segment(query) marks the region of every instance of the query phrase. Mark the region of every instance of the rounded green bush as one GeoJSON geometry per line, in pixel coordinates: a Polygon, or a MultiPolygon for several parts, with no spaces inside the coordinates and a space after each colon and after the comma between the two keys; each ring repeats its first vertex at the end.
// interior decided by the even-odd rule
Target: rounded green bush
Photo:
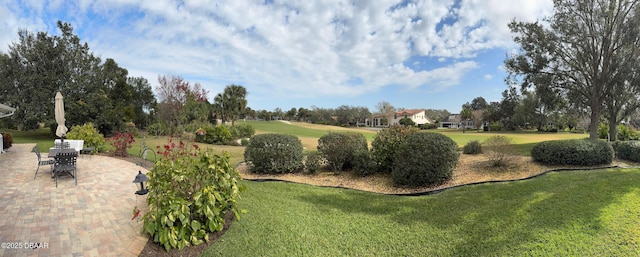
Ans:
{"type": "Polygon", "coordinates": [[[640,142],[636,141],[628,141],[624,142],[616,141],[611,144],[614,150],[616,158],[627,160],[635,162],[640,162],[640,142]]]}
{"type": "Polygon", "coordinates": [[[321,165],[322,157],[320,153],[316,151],[310,151],[312,152],[308,152],[305,156],[305,160],[304,164],[306,172],[312,174],[314,174],[320,169],[321,165]]]}
{"type": "Polygon", "coordinates": [[[481,143],[477,140],[475,140],[468,142],[463,148],[463,153],[466,154],[478,154],[482,153],[482,147],[481,143]]]}
{"type": "Polygon", "coordinates": [[[578,139],[574,140],[564,140],[546,141],[538,143],[532,148],[531,153],[533,160],[542,163],[552,165],[582,165],[587,166],[592,165],[609,164],[612,162],[614,153],[610,144],[604,141],[599,140],[578,139]]]}
{"type": "Polygon", "coordinates": [[[340,171],[353,168],[354,160],[354,156],[356,153],[368,151],[368,145],[366,139],[363,134],[351,132],[331,132],[319,138],[317,149],[327,161],[335,173],[339,173],[340,171]]]}
{"type": "Polygon", "coordinates": [[[391,172],[397,151],[400,146],[409,135],[417,133],[418,129],[414,127],[400,126],[391,126],[391,127],[380,130],[376,135],[372,144],[372,156],[377,163],[377,168],[379,172],[385,173],[389,173],[391,172]]]}
{"type": "Polygon", "coordinates": [[[252,137],[247,145],[244,153],[244,157],[252,173],[265,173],[269,174],[278,173],[289,173],[299,171],[303,164],[303,147],[301,142],[296,136],[283,134],[260,134],[252,137]]]}
{"type": "Polygon", "coordinates": [[[416,133],[408,136],[398,149],[391,174],[392,179],[395,184],[415,187],[436,185],[444,182],[451,178],[459,156],[457,149],[457,144],[450,138],[438,133],[416,133]]]}
{"type": "Polygon", "coordinates": [[[68,140],[69,139],[84,140],[84,147],[94,147],[96,151],[105,151],[105,143],[104,136],[98,132],[97,128],[94,128],[93,123],[86,123],[81,126],[77,125],[73,126],[70,130],[66,135],[68,140]]]}

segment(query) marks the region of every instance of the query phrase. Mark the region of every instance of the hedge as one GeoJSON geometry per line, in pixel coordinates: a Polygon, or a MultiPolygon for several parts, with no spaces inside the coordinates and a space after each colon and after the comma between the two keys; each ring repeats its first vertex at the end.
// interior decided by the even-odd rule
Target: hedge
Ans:
{"type": "Polygon", "coordinates": [[[532,148],[531,153],[533,160],[542,163],[552,165],[581,165],[585,166],[606,164],[610,164],[613,160],[614,153],[612,147],[607,142],[598,140],[578,139],[572,140],[564,140],[546,141],[538,143],[532,148]]]}

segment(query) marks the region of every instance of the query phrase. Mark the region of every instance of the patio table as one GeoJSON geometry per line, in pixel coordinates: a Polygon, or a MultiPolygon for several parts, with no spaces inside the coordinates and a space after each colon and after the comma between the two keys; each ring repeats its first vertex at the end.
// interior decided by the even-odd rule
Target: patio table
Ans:
{"type": "Polygon", "coordinates": [[[49,158],[55,158],[58,153],[71,153],[76,152],[76,150],[72,148],[68,148],[70,149],[50,149],[48,155],[49,158]]]}

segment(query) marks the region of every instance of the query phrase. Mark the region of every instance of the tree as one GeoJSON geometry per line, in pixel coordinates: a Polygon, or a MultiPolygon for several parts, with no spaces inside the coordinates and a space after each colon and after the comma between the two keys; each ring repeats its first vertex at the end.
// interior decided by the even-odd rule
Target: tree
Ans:
{"type": "Polygon", "coordinates": [[[501,121],[504,128],[515,129],[515,124],[514,126],[513,118],[516,112],[516,109],[520,101],[520,97],[517,92],[517,90],[514,86],[510,86],[509,89],[502,92],[502,99],[500,103],[500,112],[502,117],[501,121]]]}
{"type": "Polygon", "coordinates": [[[520,81],[523,86],[548,87],[564,90],[569,94],[578,96],[584,105],[588,106],[591,112],[590,139],[597,140],[598,122],[603,110],[603,105],[608,98],[615,97],[612,93],[615,82],[629,76],[623,66],[636,66],[640,55],[640,38],[636,36],[640,34],[638,0],[613,0],[609,1],[593,0],[554,0],[554,16],[547,18],[548,27],[538,22],[511,22],[509,26],[512,32],[518,35],[513,40],[520,45],[521,52],[513,55],[505,60],[505,65],[510,74],[509,81],[520,81]]]}
{"type": "MultiPolygon", "coordinates": [[[[484,111],[483,115],[483,119],[491,125],[494,122],[500,121],[502,119],[502,115],[500,111],[500,103],[498,102],[490,102],[489,104],[484,111]]],[[[490,130],[491,126],[489,126],[490,130]]]]}
{"type": "Polygon", "coordinates": [[[387,124],[385,125],[390,125],[388,121],[392,120],[396,110],[394,106],[389,103],[385,101],[381,101],[376,105],[376,109],[378,113],[384,116],[387,122],[387,124]]]}
{"type": "Polygon", "coordinates": [[[246,98],[247,94],[247,90],[243,86],[239,85],[232,84],[225,87],[224,91],[216,95],[214,99],[214,108],[224,124],[230,119],[233,127],[235,122],[245,110],[247,106],[247,102],[246,98]]]}
{"type": "Polygon", "coordinates": [[[310,115],[311,110],[301,107],[300,107],[297,112],[298,116],[297,114],[298,121],[305,122],[307,120],[310,115]]]}
{"type": "Polygon", "coordinates": [[[285,115],[287,118],[287,119],[291,121],[292,120],[296,118],[297,113],[297,109],[293,107],[288,111],[287,111],[285,115]]]}
{"type": "Polygon", "coordinates": [[[278,120],[282,120],[284,115],[284,113],[281,108],[277,107],[276,107],[272,113],[273,113],[274,119],[278,120]]]}
{"type": "Polygon", "coordinates": [[[154,119],[153,114],[157,105],[157,101],[153,93],[152,87],[146,78],[142,77],[127,77],[127,83],[133,87],[134,94],[133,101],[135,116],[134,123],[138,125],[142,128],[146,128],[148,125],[153,123],[154,119]]]}
{"type": "Polygon", "coordinates": [[[482,126],[483,122],[483,118],[484,110],[480,109],[476,110],[472,110],[471,113],[471,118],[477,130],[480,131],[480,129],[482,126]]]}
{"type": "Polygon", "coordinates": [[[448,118],[450,114],[450,112],[445,109],[440,110],[438,109],[426,109],[425,111],[425,115],[431,119],[438,122],[442,121],[448,118]]]}
{"type": "Polygon", "coordinates": [[[472,110],[469,108],[464,108],[467,107],[463,105],[463,108],[460,114],[461,121],[462,125],[463,133],[464,133],[467,126],[467,122],[472,118],[472,110]]]}
{"type": "Polygon", "coordinates": [[[190,83],[179,76],[158,76],[158,80],[159,84],[156,88],[159,98],[160,103],[158,105],[158,117],[163,120],[165,120],[169,125],[170,134],[176,133],[176,128],[182,124],[188,122],[188,115],[194,116],[191,114],[186,115],[183,109],[187,102],[190,94],[194,102],[206,102],[208,93],[198,82],[191,87],[190,83]]]}
{"type": "MultiPolygon", "coordinates": [[[[637,61],[634,65],[626,65],[620,68],[624,71],[619,74],[629,74],[626,76],[622,76],[614,78],[611,94],[612,97],[608,97],[604,102],[604,108],[605,116],[609,124],[609,138],[614,142],[617,138],[617,125],[622,121],[630,117],[636,109],[640,108],[640,100],[638,97],[640,94],[640,66],[637,61]]],[[[615,58],[613,62],[618,62],[615,58]]],[[[632,50],[637,50],[637,48],[632,50]]]]}
{"type": "Polygon", "coordinates": [[[473,110],[485,110],[488,105],[486,101],[483,97],[477,97],[473,99],[469,106],[470,109],[473,110]]]}

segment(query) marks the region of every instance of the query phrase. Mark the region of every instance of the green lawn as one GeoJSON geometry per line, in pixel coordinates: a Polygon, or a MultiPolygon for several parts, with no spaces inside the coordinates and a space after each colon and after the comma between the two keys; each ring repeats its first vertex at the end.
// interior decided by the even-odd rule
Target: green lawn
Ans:
{"type": "Polygon", "coordinates": [[[526,181],[466,186],[430,196],[408,197],[389,196],[352,190],[327,188],[280,182],[245,182],[249,189],[239,202],[240,208],[248,211],[219,240],[204,252],[201,256],[523,256],[638,256],[640,252],[640,169],[609,169],[601,170],[552,173],[526,181]]]}
{"type": "MultiPolygon", "coordinates": [[[[511,139],[519,151],[521,155],[529,155],[534,144],[542,141],[553,140],[575,139],[588,137],[588,134],[565,133],[541,133],[529,131],[523,131],[487,132],[467,131],[463,133],[461,130],[451,129],[437,129],[433,130],[424,130],[421,132],[434,132],[441,133],[451,138],[457,143],[459,147],[462,147],[470,141],[475,140],[482,142],[488,138],[495,135],[504,135],[511,139]]],[[[328,126],[297,122],[286,123],[277,121],[241,121],[237,123],[243,123],[248,124],[254,127],[258,133],[281,133],[294,135],[301,138],[303,145],[309,149],[314,149],[317,145],[317,139],[331,131],[351,131],[364,134],[370,144],[374,139],[377,132],[369,131],[359,128],[345,128],[334,126],[328,126]]]]}

